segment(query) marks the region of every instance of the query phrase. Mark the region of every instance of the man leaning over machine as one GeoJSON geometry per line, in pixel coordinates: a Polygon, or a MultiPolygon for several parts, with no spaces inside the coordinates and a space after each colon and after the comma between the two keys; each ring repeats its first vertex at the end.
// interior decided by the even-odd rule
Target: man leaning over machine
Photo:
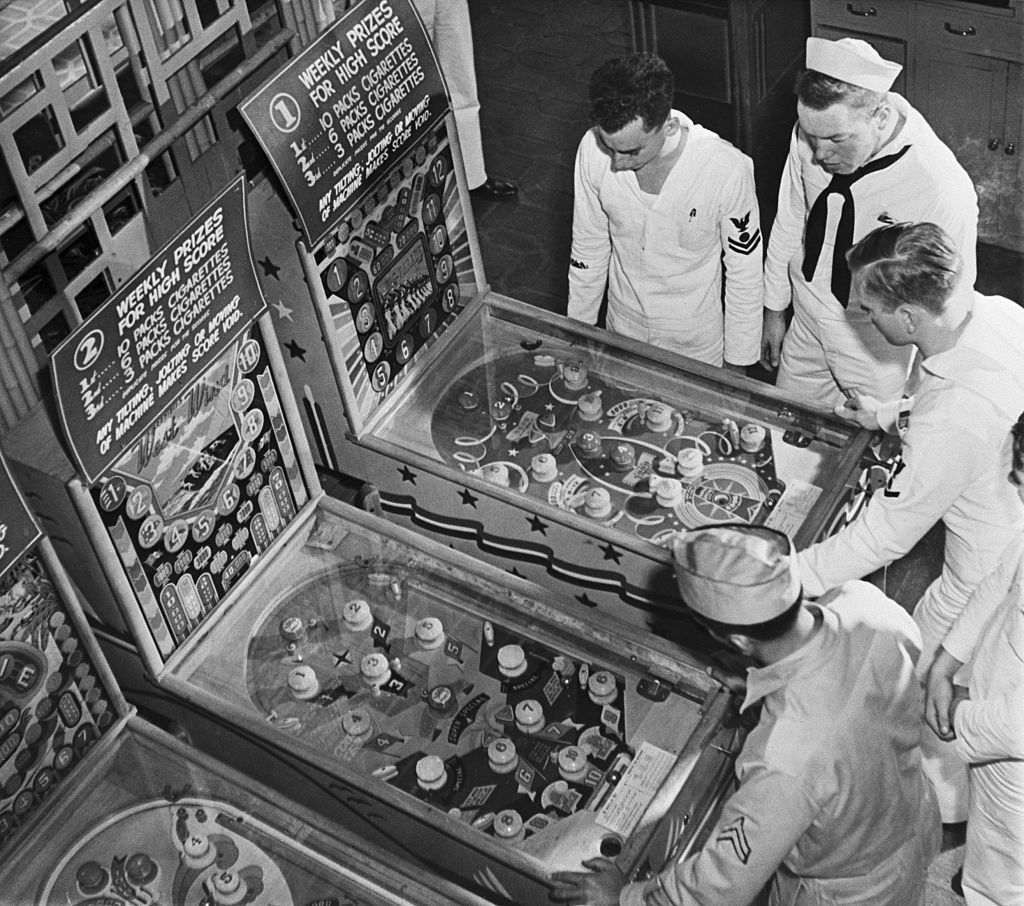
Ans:
{"type": "Polygon", "coordinates": [[[768,528],[735,524],[680,533],[674,546],[676,576],[686,607],[719,641],[751,658],[758,666],[749,669],[742,711],[761,703],[761,716],[736,759],[738,783],[703,848],[679,863],[669,864],[653,880],[629,884],[613,861],[600,857],[583,863],[591,872],[555,872],[552,900],[596,906],[673,906],[713,903],[717,906],[745,906],[771,881],[770,903],[797,906],[857,904],[861,906],[914,906],[923,902],[926,868],[940,846],[940,821],[931,787],[921,770],[922,696],[914,665],[920,650],[920,633],[908,613],[867,582],[849,582],[811,602],[804,600],[799,570],[789,538],[768,528]]]}

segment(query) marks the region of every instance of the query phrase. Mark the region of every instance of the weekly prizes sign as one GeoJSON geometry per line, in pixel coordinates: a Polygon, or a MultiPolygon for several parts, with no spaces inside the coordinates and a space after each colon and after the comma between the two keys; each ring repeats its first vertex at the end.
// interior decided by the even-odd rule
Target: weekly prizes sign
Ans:
{"type": "Polygon", "coordinates": [[[310,247],[315,247],[391,168],[449,109],[442,74],[425,30],[409,0],[363,0],[238,108],[267,154],[290,199],[310,247]]]}
{"type": "Polygon", "coordinates": [[[69,450],[81,473],[90,484],[181,395],[181,391],[199,378],[210,364],[266,309],[250,255],[243,180],[240,176],[54,351],[51,362],[55,398],[69,450]]]}

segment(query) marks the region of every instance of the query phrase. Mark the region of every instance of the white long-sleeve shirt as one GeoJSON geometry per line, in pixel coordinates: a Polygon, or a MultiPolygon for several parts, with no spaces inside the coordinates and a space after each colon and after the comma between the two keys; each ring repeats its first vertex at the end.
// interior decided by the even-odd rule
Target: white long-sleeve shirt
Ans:
{"type": "Polygon", "coordinates": [[[750,365],[759,358],[762,315],[762,241],[751,159],[712,132],[696,124],[676,110],[672,114],[688,132],[685,147],[657,196],[642,192],[633,171],[612,172],[609,156],[600,148],[593,129],[587,132],[580,143],[575,162],[573,238],[569,277],[568,316],[590,324],[596,323],[606,285],[608,290],[607,328],[711,364],[750,365]],[[725,267],[725,312],[722,308],[723,252],[725,267]]]}
{"type": "Polygon", "coordinates": [[[993,571],[982,582],[942,642],[944,649],[966,665],[955,680],[969,688],[970,698],[959,705],[954,716],[955,746],[960,756],[972,766],[970,773],[971,796],[964,867],[964,884],[981,892],[989,901],[1002,904],[1024,903],[1024,535],[1020,535],[1006,550],[993,571]]]}
{"type": "MultiPolygon", "coordinates": [[[[994,569],[979,586],[943,641],[943,648],[966,665],[958,682],[968,686],[971,698],[958,706],[955,719],[958,751],[970,764],[1002,759],[1021,760],[1020,770],[1024,778],[1024,538],[1023,534],[1008,547],[994,569]]],[[[1018,803],[1019,809],[1024,815],[1024,803],[1018,803]]]]}
{"type": "MultiPolygon", "coordinates": [[[[933,222],[947,231],[962,256],[965,285],[975,285],[978,202],[971,178],[943,143],[920,114],[901,96],[889,92],[888,101],[906,121],[895,142],[878,153],[891,154],[909,143],[910,149],[896,164],[857,180],[851,187],[855,213],[853,243],[881,225],[903,222],[933,222]]],[[[822,250],[811,283],[802,276],[804,230],[812,204],[831,181],[831,175],[813,161],[813,151],[797,124],[792,132],[789,153],[781,179],[777,214],[773,225],[764,268],[764,303],[768,309],[785,310],[793,297],[802,306],[824,305],[833,312],[842,309],[831,290],[832,257],[842,198],[835,194],[828,199],[829,213],[822,250]]]]}
{"type": "Polygon", "coordinates": [[[924,881],[927,856],[917,865],[889,857],[919,834],[938,847],[939,817],[920,763],[921,692],[913,667],[921,645],[920,632],[906,612],[869,583],[850,582],[810,607],[820,618],[819,630],[800,649],[773,665],[749,671],[744,710],[763,700],[761,717],[736,760],[739,789],[730,797],[702,849],[682,862],[667,866],[654,880],[626,885],[619,897],[622,906],[747,906],[780,866],[833,903],[897,906],[913,902],[924,881]]]}
{"type": "Polygon", "coordinates": [[[1024,408],[1024,310],[1006,298],[976,296],[970,319],[953,349],[923,359],[918,364],[920,380],[906,432],[901,467],[887,488],[877,491],[853,524],[797,554],[805,591],[813,596],[852,578],[860,578],[904,555],[940,518],[947,526],[943,568],[936,593],[948,609],[959,611],[1009,543],[1024,529],[1024,507],[1007,481],[1005,456],[1010,427],[1024,408]]]}

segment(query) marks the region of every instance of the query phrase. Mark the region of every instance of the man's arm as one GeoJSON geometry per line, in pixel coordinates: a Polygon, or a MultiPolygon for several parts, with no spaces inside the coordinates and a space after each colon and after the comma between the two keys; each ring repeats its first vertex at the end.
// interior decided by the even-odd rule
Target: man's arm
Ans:
{"type": "Polygon", "coordinates": [[[963,285],[973,286],[977,276],[976,250],[977,244],[977,231],[979,212],[976,192],[969,176],[962,170],[924,194],[930,203],[921,212],[912,218],[919,222],[932,222],[939,226],[949,235],[962,257],[962,270],[961,281],[963,285]]]}
{"type": "Polygon", "coordinates": [[[1018,540],[1009,545],[994,568],[978,586],[944,638],[926,678],[926,721],[940,739],[951,740],[956,736],[952,714],[954,699],[954,679],[964,664],[972,659],[975,649],[984,629],[995,616],[1011,591],[1014,581],[1019,579],[1021,559],[1024,554],[1024,542],[1018,540]]]}
{"type": "Polygon", "coordinates": [[[747,906],[759,892],[797,842],[813,823],[818,811],[795,780],[786,775],[761,768],[748,773],[740,787],[724,806],[722,814],[701,850],[686,860],[668,867],[651,881],[626,885],[620,896],[621,906],[683,906],[687,904],[714,904],[718,906],[747,906]]]}
{"type": "Polygon", "coordinates": [[[791,303],[791,289],[788,271],[789,262],[801,250],[807,210],[800,171],[798,126],[794,126],[791,136],[789,152],[780,182],[777,213],[773,224],[764,267],[764,314],[761,362],[767,368],[777,368],[785,329],[784,311],[791,303]]]}
{"type": "Polygon", "coordinates": [[[969,424],[955,418],[955,409],[962,404],[971,412],[969,403],[951,399],[940,413],[924,415],[915,412],[904,439],[903,458],[889,487],[878,490],[855,521],[835,535],[808,548],[797,555],[806,594],[817,596],[849,579],[860,578],[904,555],[943,516],[978,473],[978,454],[984,455],[990,440],[975,435],[969,424]]]}
{"type": "Polygon", "coordinates": [[[567,313],[569,317],[590,324],[596,324],[606,284],[611,247],[608,218],[602,206],[591,170],[595,154],[601,153],[594,145],[593,136],[588,132],[581,142],[576,155],[574,174],[574,202],[571,257],[568,276],[569,290],[567,313]]]}
{"type": "Polygon", "coordinates": [[[985,628],[1006,599],[1014,582],[1021,579],[1021,562],[1024,555],[1024,543],[1018,540],[1012,543],[1001,556],[996,566],[978,586],[943,640],[942,647],[960,662],[965,663],[970,660],[980,637],[985,628]]]}
{"type": "MultiPolygon", "coordinates": [[[[956,748],[960,756],[969,764],[1008,759],[1024,759],[1024,686],[1019,686],[1005,695],[981,700],[969,699],[961,701],[954,713],[953,726],[956,736],[956,748]]],[[[1011,669],[1024,670],[1024,664],[1018,661],[1011,669]]]]}
{"type": "Polygon", "coordinates": [[[772,228],[764,269],[764,304],[769,310],[783,311],[790,305],[791,291],[788,272],[789,262],[802,248],[807,209],[800,170],[798,126],[794,126],[790,141],[789,151],[780,182],[777,213],[772,228]]]}
{"type": "MultiPolygon", "coordinates": [[[[1024,542],[1019,540],[1009,545],[997,565],[980,584],[944,639],[935,664],[928,676],[929,707],[934,700],[949,702],[948,711],[953,712],[952,691],[957,665],[971,661],[981,635],[994,619],[1002,621],[1009,609],[1024,606],[1020,589],[1024,542]]],[[[956,705],[955,713],[947,713],[947,724],[952,732],[943,737],[955,736],[959,753],[969,764],[1005,758],[1024,758],[1024,684],[1006,695],[980,699],[973,697],[956,705]]],[[[1024,671],[1024,664],[1019,659],[1012,664],[980,664],[972,669],[1024,671]]],[[[1024,653],[1024,637],[1010,640],[1015,650],[1024,653]]],[[[1013,622],[1003,622],[1006,632],[1019,631],[1019,625],[1013,622]]]]}
{"type": "Polygon", "coordinates": [[[720,229],[725,275],[724,359],[727,364],[743,366],[755,363],[760,355],[763,301],[763,248],[752,162],[746,155],[740,155],[737,166],[722,191],[720,229]]]}

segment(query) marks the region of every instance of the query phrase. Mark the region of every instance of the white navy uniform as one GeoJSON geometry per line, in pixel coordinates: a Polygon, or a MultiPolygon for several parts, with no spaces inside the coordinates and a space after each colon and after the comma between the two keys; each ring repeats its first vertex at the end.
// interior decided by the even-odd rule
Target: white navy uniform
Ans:
{"type": "MultiPolygon", "coordinates": [[[[946,527],[943,569],[914,608],[914,618],[922,630],[924,648],[918,671],[923,678],[948,630],[979,583],[991,571],[1005,547],[1024,530],[1024,506],[1007,480],[1006,455],[1010,429],[1024,408],[1024,310],[1006,298],[976,295],[971,317],[953,348],[919,361],[914,378],[920,380],[905,434],[902,466],[886,489],[877,491],[857,519],[835,535],[797,554],[805,591],[812,596],[851,578],[861,577],[905,555],[940,518],[946,527]]],[[[944,822],[962,821],[966,813],[966,770],[951,748],[929,732],[924,737],[926,768],[936,788],[944,822]]]]}
{"type": "Polygon", "coordinates": [[[432,42],[450,94],[468,186],[472,189],[481,186],[487,179],[483,152],[471,25],[467,0],[413,0],[432,42]]]}
{"type": "Polygon", "coordinates": [[[969,906],[1019,906],[1024,903],[1024,535],[1009,546],[993,572],[982,582],[944,640],[943,647],[965,666],[954,681],[969,688],[970,699],[958,705],[954,720],[957,752],[969,763],[970,802],[963,880],[965,897],[969,906]]]}
{"type": "MultiPolygon", "coordinates": [[[[885,401],[899,394],[907,377],[913,348],[891,346],[854,302],[845,309],[832,292],[832,253],[842,202],[840,195],[829,196],[824,242],[811,280],[803,275],[805,227],[812,205],[833,177],[813,160],[813,151],[796,124],[780,186],[778,210],[771,234],[764,271],[766,308],[784,311],[793,300],[794,316],[784,341],[776,387],[799,395],[812,404],[830,410],[846,400],[844,393],[860,393],[885,401]]],[[[924,119],[903,97],[889,92],[888,101],[906,121],[897,136],[879,155],[886,156],[909,145],[908,151],[894,164],[858,179],[850,188],[854,206],[853,244],[881,225],[903,222],[933,222],[947,232],[963,258],[964,280],[972,287],[976,278],[977,198],[970,177],[924,119]]]]}
{"type": "Polygon", "coordinates": [[[608,292],[607,329],[712,364],[750,365],[759,359],[762,313],[762,241],[751,159],[723,139],[674,110],[670,114],[688,131],[684,148],[657,196],[641,191],[634,171],[613,172],[609,155],[600,148],[593,128],[584,135],[576,155],[573,237],[569,277],[568,317],[596,324],[606,285],[608,292]],[[723,252],[725,269],[725,312],[722,308],[723,252]]]}
{"type": "Polygon", "coordinates": [[[619,897],[622,906],[746,906],[772,878],[771,903],[789,906],[853,906],[914,906],[923,900],[927,865],[939,848],[941,829],[932,791],[921,769],[920,749],[922,696],[913,665],[920,648],[920,632],[904,610],[867,582],[849,582],[810,605],[819,629],[800,649],[770,666],[749,670],[744,710],[763,700],[761,719],[746,741],[735,766],[740,786],[728,801],[702,849],[684,861],[667,867],[651,881],[626,885],[619,897]]]}

